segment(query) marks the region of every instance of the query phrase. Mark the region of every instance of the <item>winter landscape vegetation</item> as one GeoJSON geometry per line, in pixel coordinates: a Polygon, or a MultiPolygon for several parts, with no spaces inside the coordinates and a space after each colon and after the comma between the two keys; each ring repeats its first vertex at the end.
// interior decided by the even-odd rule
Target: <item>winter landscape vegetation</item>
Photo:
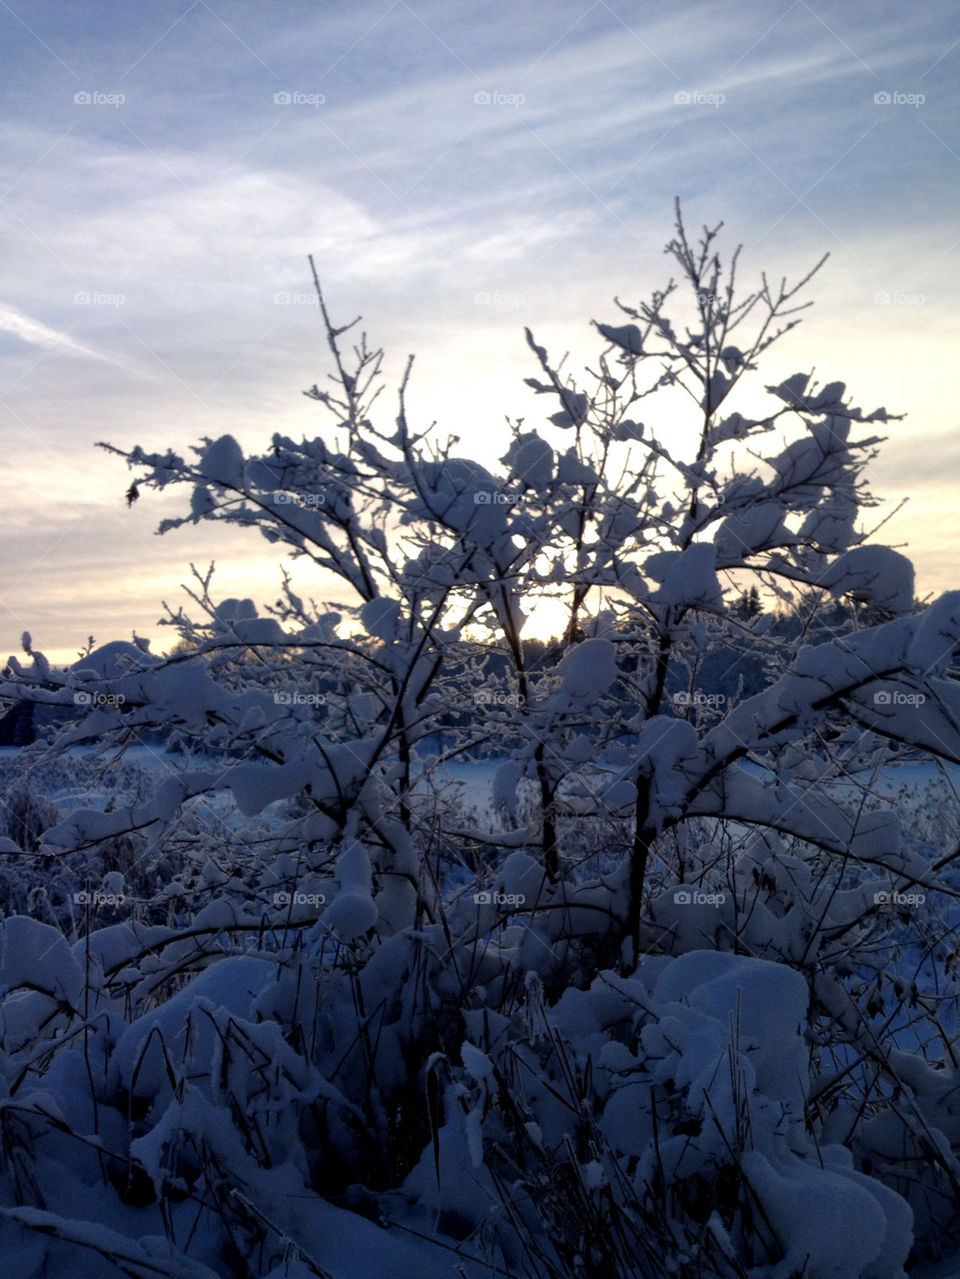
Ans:
{"type": "Polygon", "coordinates": [[[187,458],[166,449],[104,447],[129,467],[128,503],[176,486],[184,511],[166,527],[225,521],[337,576],[338,603],[298,595],[286,570],[275,606],[217,596],[215,574],[195,567],[189,607],[169,612],[178,640],[166,658],[123,640],[92,648],[59,669],[25,636],[0,685],[6,716],[0,1043],[4,1164],[0,1240],[23,1274],[295,1277],[382,1274],[893,1279],[956,1254],[960,1217],[957,931],[960,591],[917,605],[910,560],[858,530],[873,503],[863,472],[895,417],[803,372],[765,385],[764,355],[799,319],[817,279],[743,282],[716,226],[691,236],[678,203],[666,287],[596,323],[597,359],[576,378],[527,330],[532,386],[545,407],[540,422],[518,421],[496,471],[416,423],[409,365],[398,387],[382,387],[382,351],[317,288],[327,365],[307,394],[326,417],[310,440],[275,434],[264,452],[246,456],[232,435],[201,439],[187,458]],[[650,400],[671,395],[693,426],[686,449],[643,425],[650,400]],[[546,643],[524,640],[526,609],[546,596],[563,605],[566,627],[546,643]]]}
{"type": "Polygon", "coordinates": [[[955,407],[944,297],[956,257],[952,134],[945,120],[957,43],[951,7],[760,0],[750,7],[636,2],[363,0],[356,5],[0,2],[10,121],[0,127],[0,230],[11,275],[0,300],[0,411],[5,447],[0,723],[0,1273],[17,1279],[960,1279],[960,580],[955,580],[955,407]]]}

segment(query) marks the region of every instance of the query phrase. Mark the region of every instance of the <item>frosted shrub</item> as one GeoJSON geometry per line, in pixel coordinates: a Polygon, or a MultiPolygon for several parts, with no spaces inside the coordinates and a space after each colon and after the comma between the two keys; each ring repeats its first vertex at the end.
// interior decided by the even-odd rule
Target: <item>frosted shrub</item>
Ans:
{"type": "Polygon", "coordinates": [[[350,351],[316,286],[333,372],[306,393],[333,420],[324,434],[246,455],[233,436],[202,440],[194,455],[115,449],[137,473],[127,495],[184,484],[188,508],[164,530],[207,519],[257,530],[303,570],[262,615],[251,599],[216,599],[211,572],[193,571],[192,615],[170,613],[182,644],[165,660],[134,659],[121,674],[54,673],[26,636],[23,659],[11,658],[0,697],[89,709],[58,736],[55,757],[89,741],[120,753],[147,733],[174,746],[152,785],[102,806],[72,802],[43,831],[37,856],[58,867],[97,869],[70,924],[23,907],[0,928],[0,1117],[8,1159],[0,1172],[0,1247],[27,1257],[23,1275],[61,1272],[80,1248],[134,1274],[355,1274],[389,1249],[398,1273],[498,1266],[508,1275],[748,1276],[754,1279],[892,1279],[960,1240],[956,1031],[955,848],[956,819],[898,795],[908,760],[960,761],[960,591],[916,608],[909,560],[870,541],[859,515],[875,504],[862,476],[891,414],[857,408],[839,380],[820,385],[806,372],[758,386],[760,357],[797,322],[805,283],[737,290],[738,252],[724,268],[711,228],[692,244],[678,213],[669,251],[679,279],[597,329],[603,348],[581,383],[527,331],[538,422],[514,421],[498,470],[461,455],[411,420],[412,360],[386,422],[376,415],[383,355],[361,334],[350,351]],[[561,602],[564,633],[539,652],[522,635],[531,602],[561,602]],[[652,395],[674,410],[669,442],[639,419],[652,395]],[[337,578],[337,609],[306,594],[318,572],[337,578]],[[750,601],[777,598],[778,619],[750,601]],[[137,898],[118,901],[137,872],[137,898]]]}

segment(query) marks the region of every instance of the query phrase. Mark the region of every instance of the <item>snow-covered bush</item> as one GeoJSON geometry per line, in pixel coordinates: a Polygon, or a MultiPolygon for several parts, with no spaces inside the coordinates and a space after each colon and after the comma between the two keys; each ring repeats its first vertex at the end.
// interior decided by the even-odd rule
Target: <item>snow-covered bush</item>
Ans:
{"type": "Polygon", "coordinates": [[[28,779],[21,779],[4,791],[0,813],[0,829],[4,837],[25,850],[35,850],[45,829],[55,823],[59,816],[57,808],[34,788],[28,779]]]}
{"type": "Polygon", "coordinates": [[[330,1244],[334,1234],[368,1248],[374,1218],[437,1240],[415,1246],[421,1271],[489,1263],[512,1275],[750,1276],[754,1279],[890,1279],[960,1240],[960,1129],[956,1116],[955,849],[931,844],[957,830],[956,813],[913,824],[899,790],[922,755],[949,771],[960,759],[960,591],[916,608],[910,562],[857,528],[858,513],[874,503],[861,476],[890,414],[856,408],[842,385],[800,373],[764,388],[752,378],[769,346],[797,323],[799,285],[736,292],[737,253],[724,274],[712,229],[691,245],[679,215],[670,252],[681,278],[598,329],[605,346],[580,384],[528,333],[533,391],[550,406],[541,426],[517,420],[496,473],[411,423],[409,363],[391,423],[376,419],[382,355],[362,337],[349,353],[316,285],[334,371],[307,394],[334,418],[329,432],[248,457],[230,435],[201,443],[195,457],[115,448],[138,473],[128,492],[187,484],[190,512],[162,529],[209,519],[254,528],[298,562],[274,607],[214,597],[212,574],[195,573],[194,615],[170,614],[182,642],[166,660],[135,650],[57,674],[29,642],[8,667],[0,698],[82,709],[48,752],[59,759],[92,739],[107,756],[162,734],[170,746],[154,785],[106,805],[63,805],[36,854],[63,868],[88,858],[99,877],[77,889],[84,911],[55,928],[22,905],[0,928],[0,1123],[9,1157],[0,1177],[0,1242],[24,1256],[25,1275],[60,1272],[78,1247],[134,1274],[362,1274],[330,1244]],[[538,652],[522,636],[532,603],[561,601],[564,634],[538,652]],[[673,415],[669,441],[637,417],[652,396],[673,415]],[[745,582],[792,611],[795,625],[773,624],[745,582]],[[304,598],[334,577],[341,600],[304,598]]]}

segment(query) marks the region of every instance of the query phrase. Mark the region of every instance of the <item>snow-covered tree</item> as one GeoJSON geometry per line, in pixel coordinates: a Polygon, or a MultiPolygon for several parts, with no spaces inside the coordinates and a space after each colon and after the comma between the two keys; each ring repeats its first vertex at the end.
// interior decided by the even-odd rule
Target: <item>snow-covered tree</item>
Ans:
{"type": "Polygon", "coordinates": [[[52,751],[61,758],[82,741],[119,749],[162,731],[167,772],[154,792],[102,810],[75,807],[45,831],[39,853],[79,885],[47,925],[22,915],[4,922],[0,1058],[8,1095],[3,1201],[11,1247],[33,1234],[124,1259],[132,1274],[271,1273],[340,1273],[293,1201],[347,1198],[350,1206],[457,1235],[465,1258],[482,1251],[515,1274],[900,1276],[915,1234],[919,1256],[960,1230],[960,1128],[949,972],[954,850],[930,847],[880,791],[907,756],[960,763],[960,591],[916,609],[912,565],[857,523],[875,503],[862,476],[891,414],[855,407],[843,384],[800,373],[766,386],[756,376],[767,349],[798,323],[804,280],[738,292],[739,250],[724,268],[714,227],[690,242],[678,209],[670,254],[678,279],[597,329],[604,348],[579,382],[527,331],[541,421],[514,419],[496,471],[414,422],[411,359],[386,423],[379,408],[383,353],[335,322],[316,281],[331,363],[330,379],[306,392],[329,416],[322,433],[247,456],[232,436],[202,440],[194,456],[114,448],[137,473],[128,493],[187,484],[190,511],[161,530],[206,520],[254,528],[290,558],[275,605],[214,597],[212,573],[194,570],[193,613],[169,611],[181,643],[166,659],[135,643],[87,652],[69,672],[54,672],[25,635],[26,662],[11,657],[0,696],[76,710],[52,751]],[[70,1222],[50,1211],[51,1166],[110,1193],[110,1210],[74,1196],[70,1222]],[[564,633],[544,652],[524,641],[530,608],[546,598],[564,605],[564,633]],[[483,804],[464,803],[450,768],[494,758],[497,766],[483,804]],[[802,1224],[811,1205],[870,1225],[856,1237],[802,1224]],[[166,1240],[133,1244],[125,1224],[137,1208],[166,1240]],[[139,894],[125,894],[115,849],[137,856],[139,894]],[[776,623],[763,598],[792,613],[792,626],[776,623]]]}

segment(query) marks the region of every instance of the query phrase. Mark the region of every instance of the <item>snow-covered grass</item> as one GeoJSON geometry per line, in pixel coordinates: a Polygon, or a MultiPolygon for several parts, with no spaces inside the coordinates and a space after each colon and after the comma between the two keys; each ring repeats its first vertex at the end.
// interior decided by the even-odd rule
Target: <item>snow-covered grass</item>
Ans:
{"type": "MultiPolygon", "coordinates": [[[[957,1027],[957,990],[942,950],[960,930],[955,900],[940,894],[922,907],[871,911],[877,872],[859,862],[833,869],[822,852],[794,838],[759,845],[750,824],[703,815],[658,844],[647,885],[650,924],[640,965],[623,977],[597,928],[623,895],[615,874],[630,822],[600,801],[616,766],[593,762],[570,770],[561,787],[563,882],[553,889],[534,860],[509,842],[537,819],[536,795],[503,758],[419,768],[413,792],[429,873],[443,890],[416,930],[400,929],[366,955],[372,866],[356,845],[352,869],[303,840],[314,809],[302,799],[269,801],[254,820],[227,787],[186,801],[161,850],[145,826],[125,852],[102,838],[51,863],[44,852],[14,855],[14,878],[31,889],[4,928],[2,1051],[34,1089],[7,1109],[8,1208],[4,1237],[30,1275],[33,1257],[62,1268],[81,1251],[138,1274],[220,1275],[229,1239],[245,1238],[266,1274],[378,1275],[384,1254],[427,1275],[565,1276],[611,1272],[629,1279],[675,1276],[900,1276],[915,1229],[929,1230],[948,1174],[928,1162],[924,1133],[953,1130],[949,1056],[957,1027]],[[882,1064],[889,1062],[912,1089],[917,1122],[905,1126],[882,1064]],[[121,904],[69,907],[72,888],[127,892],[121,904]],[[727,897],[724,904],[676,905],[677,882],[727,897]],[[55,1204],[28,1189],[56,1166],[67,1184],[55,1204]],[[894,1142],[901,1153],[879,1180],[862,1171],[894,1142]],[[98,1140],[108,1140],[107,1174],[94,1203],[98,1140]],[[503,893],[506,907],[472,900],[478,885],[503,893]],[[811,919],[828,941],[807,964],[811,919]],[[814,1204],[820,1229],[799,1229],[814,1204]],[[291,897],[279,911],[269,882],[291,897]]],[[[196,772],[197,758],[141,747],[106,769],[100,754],[74,749],[45,764],[15,753],[0,760],[4,788],[28,785],[59,808],[59,823],[95,833],[121,809],[147,812],[157,786],[196,772]]],[[[959,822],[954,773],[912,763],[822,783],[829,802],[872,812],[895,800],[910,875],[953,850],[959,822]]],[[[763,769],[741,770],[765,785],[763,769]]],[[[203,766],[232,770],[226,757],[203,766]]]]}

